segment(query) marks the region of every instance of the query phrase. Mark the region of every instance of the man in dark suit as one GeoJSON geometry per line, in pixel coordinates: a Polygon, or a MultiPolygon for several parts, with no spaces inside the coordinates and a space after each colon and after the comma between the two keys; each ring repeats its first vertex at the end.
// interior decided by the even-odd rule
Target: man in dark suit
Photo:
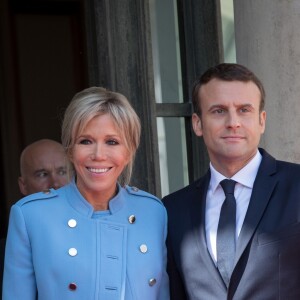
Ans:
{"type": "Polygon", "coordinates": [[[170,279],[171,299],[210,300],[234,299],[239,300],[270,300],[279,299],[300,300],[300,165],[276,160],[264,150],[257,147],[265,129],[266,113],[264,109],[265,92],[261,82],[249,69],[237,64],[221,64],[206,71],[195,84],[193,91],[193,99],[194,113],[192,117],[194,133],[198,136],[202,136],[206,145],[210,159],[210,166],[207,174],[195,182],[163,199],[168,212],[169,223],[168,242],[168,271],[170,279]],[[232,185],[232,191],[227,192],[227,184],[232,185]]]}

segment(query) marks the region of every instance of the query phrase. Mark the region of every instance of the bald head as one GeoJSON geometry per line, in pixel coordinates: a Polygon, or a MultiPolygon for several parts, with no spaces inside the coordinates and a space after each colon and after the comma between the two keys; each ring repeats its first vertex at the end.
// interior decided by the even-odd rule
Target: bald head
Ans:
{"type": "Polygon", "coordinates": [[[47,139],[43,139],[35,142],[26,147],[23,151],[20,158],[20,169],[21,175],[18,181],[20,190],[23,195],[28,195],[33,193],[42,191],[49,188],[54,188],[56,189],[64,185],[68,182],[67,171],[67,160],[63,146],[59,143],[55,141],[47,139]]]}

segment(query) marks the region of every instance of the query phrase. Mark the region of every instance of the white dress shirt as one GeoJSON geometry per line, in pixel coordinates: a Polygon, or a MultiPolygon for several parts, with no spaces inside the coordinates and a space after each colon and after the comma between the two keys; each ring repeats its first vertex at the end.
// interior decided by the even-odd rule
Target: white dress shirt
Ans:
{"type": "MultiPolygon", "coordinates": [[[[211,177],[206,198],[205,226],[207,246],[213,260],[216,264],[217,258],[216,242],[217,234],[217,229],[220,215],[221,207],[225,199],[225,195],[220,183],[225,177],[214,168],[210,162],[211,177]]],[[[249,163],[234,175],[231,179],[237,182],[235,186],[234,194],[236,201],[236,240],[237,240],[241,230],[248,207],[254,183],[262,158],[261,154],[258,150],[257,153],[249,163]]]]}

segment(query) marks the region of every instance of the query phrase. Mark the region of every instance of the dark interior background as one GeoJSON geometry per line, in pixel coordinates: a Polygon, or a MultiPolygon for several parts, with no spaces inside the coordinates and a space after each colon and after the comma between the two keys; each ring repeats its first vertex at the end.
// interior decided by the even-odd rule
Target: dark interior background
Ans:
{"type": "Polygon", "coordinates": [[[0,233],[3,237],[6,232],[8,213],[11,205],[21,197],[17,182],[19,174],[19,157],[23,148],[34,141],[43,138],[48,138],[60,141],[60,126],[64,110],[75,93],[87,86],[87,80],[86,53],[84,47],[84,23],[82,9],[82,3],[78,1],[17,1],[1,0],[0,13],[0,78],[1,136],[0,153],[1,157],[0,172],[1,179],[0,210],[0,233]]]}
{"type": "MultiPolygon", "coordinates": [[[[193,181],[206,172],[209,162],[203,142],[191,134],[191,91],[195,78],[210,66],[222,61],[219,1],[203,0],[176,0],[180,51],[181,74],[183,87],[183,103],[178,103],[178,99],[173,99],[175,103],[156,103],[155,95],[154,80],[151,15],[150,10],[154,2],[141,0],[0,0],[0,7],[0,197],[0,238],[6,235],[10,207],[21,197],[17,182],[19,174],[19,157],[25,146],[38,139],[48,138],[60,141],[60,131],[61,121],[64,110],[75,93],[89,86],[102,86],[125,95],[129,100],[140,117],[142,128],[141,141],[135,160],[131,184],[161,197],[161,186],[157,126],[157,117],[184,118],[188,161],[189,180],[193,181]]],[[[159,4],[152,12],[158,9],[164,18],[163,10],[159,4]]]]}

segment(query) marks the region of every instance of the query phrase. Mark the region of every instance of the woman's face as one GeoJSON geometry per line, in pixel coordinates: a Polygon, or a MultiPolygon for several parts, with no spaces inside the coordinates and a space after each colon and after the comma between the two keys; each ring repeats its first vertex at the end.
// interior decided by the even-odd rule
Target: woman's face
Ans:
{"type": "Polygon", "coordinates": [[[130,160],[130,155],[112,118],[108,113],[103,115],[97,116],[88,122],[85,128],[80,135],[75,138],[75,143],[71,155],[71,160],[75,168],[77,176],[77,186],[82,195],[93,205],[93,203],[109,201],[115,195],[117,179],[130,160]]]}

